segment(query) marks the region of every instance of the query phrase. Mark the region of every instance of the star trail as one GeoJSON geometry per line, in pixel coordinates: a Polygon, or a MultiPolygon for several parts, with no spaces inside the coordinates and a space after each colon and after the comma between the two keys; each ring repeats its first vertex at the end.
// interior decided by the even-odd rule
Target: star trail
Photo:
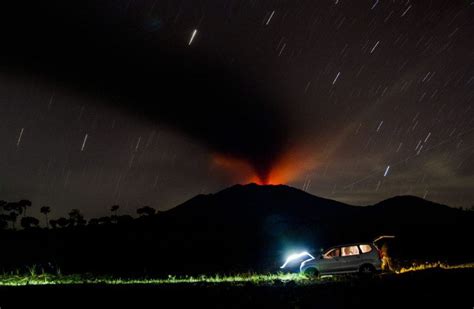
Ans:
{"type": "Polygon", "coordinates": [[[164,211],[200,193],[211,193],[236,183],[254,181],[264,183],[285,183],[316,195],[358,205],[367,205],[395,195],[413,195],[457,207],[471,207],[474,202],[474,103],[473,3],[469,1],[238,1],[80,1],[7,4],[1,14],[2,50],[0,54],[0,200],[31,199],[35,204],[51,206],[53,214],[62,214],[73,208],[81,208],[87,216],[107,213],[109,205],[120,204],[124,212],[146,204],[164,211]]]}

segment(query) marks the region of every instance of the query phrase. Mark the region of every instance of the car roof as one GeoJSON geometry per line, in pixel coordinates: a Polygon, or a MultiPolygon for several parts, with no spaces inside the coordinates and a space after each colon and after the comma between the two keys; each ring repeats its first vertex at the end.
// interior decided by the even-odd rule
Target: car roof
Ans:
{"type": "Polygon", "coordinates": [[[356,246],[363,245],[367,245],[376,246],[372,244],[374,243],[368,242],[357,242],[359,243],[354,243],[338,245],[333,246],[329,247],[326,249],[323,250],[326,251],[337,248],[343,247],[356,246]]]}

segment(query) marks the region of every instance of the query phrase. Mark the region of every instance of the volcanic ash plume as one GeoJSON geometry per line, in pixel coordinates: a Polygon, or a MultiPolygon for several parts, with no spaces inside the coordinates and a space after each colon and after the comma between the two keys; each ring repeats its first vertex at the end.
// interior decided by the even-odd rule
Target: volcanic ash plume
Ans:
{"type": "Polygon", "coordinates": [[[317,163],[313,156],[309,155],[309,153],[300,149],[295,150],[287,150],[281,153],[277,160],[271,162],[274,163],[262,174],[250,164],[243,160],[217,154],[214,157],[214,163],[218,166],[228,171],[235,182],[246,183],[254,183],[262,185],[270,185],[285,184],[295,180],[302,176],[305,172],[309,172],[317,166],[317,163]]]}
{"type": "Polygon", "coordinates": [[[290,137],[287,118],[278,106],[282,106],[280,97],[263,92],[257,84],[258,77],[248,73],[242,65],[227,68],[229,59],[221,59],[208,53],[201,53],[195,44],[190,48],[187,43],[154,34],[153,38],[142,28],[139,20],[125,19],[108,7],[99,7],[92,1],[77,2],[77,10],[67,10],[61,2],[47,0],[40,3],[32,1],[28,11],[12,2],[7,14],[2,14],[0,22],[3,44],[8,47],[0,51],[0,64],[5,72],[22,77],[36,75],[60,88],[69,89],[97,98],[101,101],[152,122],[166,125],[172,129],[197,140],[222,157],[247,164],[259,183],[270,183],[281,172],[276,172],[275,167],[284,157],[290,137]],[[15,36],[8,31],[9,23],[15,24],[15,36]],[[107,15],[107,24],[101,16],[100,9],[107,15]]]}

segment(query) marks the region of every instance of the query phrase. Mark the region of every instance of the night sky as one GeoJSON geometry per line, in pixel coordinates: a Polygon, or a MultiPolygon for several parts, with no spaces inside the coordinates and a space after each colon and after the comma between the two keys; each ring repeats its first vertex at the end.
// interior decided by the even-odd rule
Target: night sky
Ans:
{"type": "Polygon", "coordinates": [[[320,196],[358,205],[372,204],[395,195],[410,194],[453,206],[470,207],[474,202],[474,2],[467,0],[400,1],[392,0],[350,1],[342,0],[274,1],[170,0],[46,1],[18,1],[3,6],[0,15],[0,199],[11,201],[27,198],[36,206],[50,205],[54,217],[78,207],[87,217],[107,214],[111,204],[121,204],[121,213],[134,213],[137,207],[147,205],[166,210],[200,193],[212,193],[236,183],[284,183],[320,196]]]}

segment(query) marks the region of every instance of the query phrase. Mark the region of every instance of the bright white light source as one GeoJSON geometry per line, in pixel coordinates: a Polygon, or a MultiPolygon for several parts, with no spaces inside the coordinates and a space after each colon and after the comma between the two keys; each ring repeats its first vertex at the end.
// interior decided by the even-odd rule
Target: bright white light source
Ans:
{"type": "Polygon", "coordinates": [[[315,258],[312,255],[305,251],[303,251],[303,252],[295,254],[290,254],[292,255],[288,256],[285,262],[280,268],[282,269],[286,267],[288,263],[289,263],[294,260],[298,259],[305,256],[308,256],[313,259],[315,258]]]}
{"type": "Polygon", "coordinates": [[[188,45],[192,45],[191,44],[193,41],[197,33],[197,29],[194,29],[193,31],[190,39],[188,45]]]}
{"type": "Polygon", "coordinates": [[[385,171],[384,176],[385,177],[386,177],[389,171],[390,167],[390,165],[388,165],[385,171]]]}

